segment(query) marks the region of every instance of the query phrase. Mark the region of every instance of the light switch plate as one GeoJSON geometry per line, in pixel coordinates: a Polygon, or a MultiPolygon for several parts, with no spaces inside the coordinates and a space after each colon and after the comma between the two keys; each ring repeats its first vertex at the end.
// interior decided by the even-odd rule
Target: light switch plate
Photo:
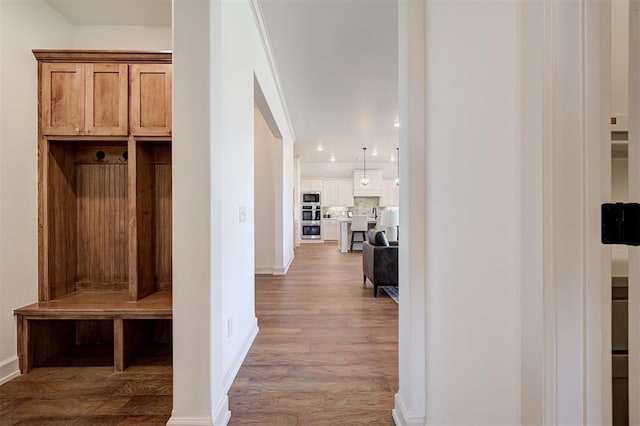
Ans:
{"type": "Polygon", "coordinates": [[[246,222],[246,207],[244,206],[240,206],[239,209],[239,222],[246,222]]]}

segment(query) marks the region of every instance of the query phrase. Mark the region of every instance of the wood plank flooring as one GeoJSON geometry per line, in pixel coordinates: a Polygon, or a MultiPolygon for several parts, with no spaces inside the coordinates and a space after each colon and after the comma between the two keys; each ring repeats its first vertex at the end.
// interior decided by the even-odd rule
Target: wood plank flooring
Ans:
{"type": "MultiPolygon", "coordinates": [[[[362,288],[361,253],[340,254],[335,244],[306,244],[296,250],[296,258],[287,276],[256,276],[256,308],[260,332],[229,393],[232,425],[252,424],[267,425],[392,425],[393,398],[398,389],[397,340],[397,305],[383,294],[373,299],[371,283],[362,288]]],[[[117,424],[158,425],[167,423],[172,407],[172,384],[171,357],[169,351],[152,354],[121,373],[114,373],[112,367],[41,367],[0,387],[0,425],[106,425],[117,424]]]]}
{"type": "MultiPolygon", "coordinates": [[[[31,426],[58,425],[164,425],[169,420],[172,404],[172,373],[170,348],[164,348],[139,359],[135,365],[120,373],[114,373],[112,365],[104,366],[40,367],[5,384],[0,387],[0,425],[27,425],[31,426]]],[[[66,360],[58,359],[52,365],[63,365],[66,360]]]]}
{"type": "Polygon", "coordinates": [[[393,425],[391,412],[398,387],[397,341],[398,337],[398,305],[382,293],[374,299],[371,282],[364,289],[362,283],[362,258],[360,253],[343,254],[338,251],[336,244],[304,244],[296,250],[296,256],[287,276],[256,276],[256,310],[260,331],[229,393],[232,425],[252,424],[271,425],[393,425]]]}

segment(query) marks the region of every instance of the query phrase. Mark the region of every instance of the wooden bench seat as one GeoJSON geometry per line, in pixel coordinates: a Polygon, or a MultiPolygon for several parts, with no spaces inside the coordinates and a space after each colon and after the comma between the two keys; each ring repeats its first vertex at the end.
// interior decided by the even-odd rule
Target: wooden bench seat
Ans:
{"type": "Polygon", "coordinates": [[[171,339],[172,297],[169,291],[154,293],[137,301],[129,301],[127,292],[80,292],[67,295],[51,301],[39,302],[16,309],[18,332],[18,353],[21,372],[25,374],[35,367],[77,345],[100,343],[113,346],[114,371],[123,371],[133,360],[145,346],[154,342],[170,343],[171,339]]]}

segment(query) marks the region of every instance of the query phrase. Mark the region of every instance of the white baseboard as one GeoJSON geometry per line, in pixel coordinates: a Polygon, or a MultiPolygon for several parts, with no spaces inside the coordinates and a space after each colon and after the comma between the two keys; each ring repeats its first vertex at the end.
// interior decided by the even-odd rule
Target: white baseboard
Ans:
{"type": "Polygon", "coordinates": [[[169,426],[224,426],[228,425],[231,415],[228,405],[228,397],[225,392],[214,412],[210,416],[192,417],[178,417],[172,414],[172,416],[166,424],[169,426]]]}
{"type": "Polygon", "coordinates": [[[254,270],[256,275],[272,275],[274,272],[274,268],[270,267],[262,266],[255,266],[254,270]]]}
{"type": "Polygon", "coordinates": [[[223,383],[223,392],[227,394],[234,380],[256,337],[259,330],[257,320],[254,316],[252,323],[246,333],[242,343],[235,352],[232,357],[229,365],[224,374],[223,383]]]}
{"type": "Polygon", "coordinates": [[[228,424],[231,417],[231,412],[229,408],[227,391],[225,391],[223,397],[219,403],[213,414],[214,426],[225,426],[228,424]]]}
{"type": "Polygon", "coordinates": [[[17,356],[13,356],[0,362],[0,385],[8,382],[20,375],[19,364],[17,356]]]}
{"type": "Polygon", "coordinates": [[[214,426],[214,422],[211,416],[193,417],[177,417],[172,414],[166,425],[171,426],[214,426]]]}
{"type": "Polygon", "coordinates": [[[294,258],[293,252],[286,265],[283,267],[256,266],[255,266],[254,270],[256,275],[286,275],[292,263],[294,258]]]}
{"type": "Polygon", "coordinates": [[[395,397],[395,406],[392,411],[392,415],[394,422],[396,426],[426,426],[426,417],[411,417],[407,411],[405,406],[398,392],[395,397]]]}
{"type": "Polygon", "coordinates": [[[286,275],[293,261],[295,256],[293,252],[290,258],[284,268],[274,268],[273,273],[273,275],[286,275]]]}

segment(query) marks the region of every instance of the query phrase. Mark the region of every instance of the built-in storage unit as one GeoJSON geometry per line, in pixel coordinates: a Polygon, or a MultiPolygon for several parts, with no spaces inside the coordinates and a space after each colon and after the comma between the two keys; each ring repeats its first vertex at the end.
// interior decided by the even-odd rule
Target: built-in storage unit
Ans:
{"type": "Polygon", "coordinates": [[[339,237],[339,227],[337,219],[323,219],[322,227],[323,241],[337,241],[339,237]]]}
{"type": "Polygon", "coordinates": [[[172,69],[170,64],[135,64],[130,66],[130,81],[131,103],[130,109],[131,127],[130,131],[132,135],[150,135],[167,136],[171,134],[172,118],[171,110],[172,94],[172,69]]]}
{"type": "Polygon", "coordinates": [[[42,135],[127,135],[128,127],[128,70],[127,64],[43,62],[40,68],[40,127],[42,135]]]}
{"type": "Polygon", "coordinates": [[[322,179],[315,179],[303,178],[305,179],[301,179],[301,192],[308,191],[318,192],[322,192],[323,190],[323,183],[322,179]]]}
{"type": "Polygon", "coordinates": [[[328,207],[351,207],[354,205],[353,194],[353,183],[352,179],[324,179],[322,182],[322,205],[328,207]]]}
{"type": "Polygon", "coordinates": [[[39,270],[38,303],[17,309],[20,365],[23,373],[55,356],[82,347],[110,348],[115,369],[124,369],[142,347],[151,343],[171,341],[166,335],[171,317],[171,84],[171,53],[77,51],[34,51],[39,69],[38,206],[39,270]]]}

